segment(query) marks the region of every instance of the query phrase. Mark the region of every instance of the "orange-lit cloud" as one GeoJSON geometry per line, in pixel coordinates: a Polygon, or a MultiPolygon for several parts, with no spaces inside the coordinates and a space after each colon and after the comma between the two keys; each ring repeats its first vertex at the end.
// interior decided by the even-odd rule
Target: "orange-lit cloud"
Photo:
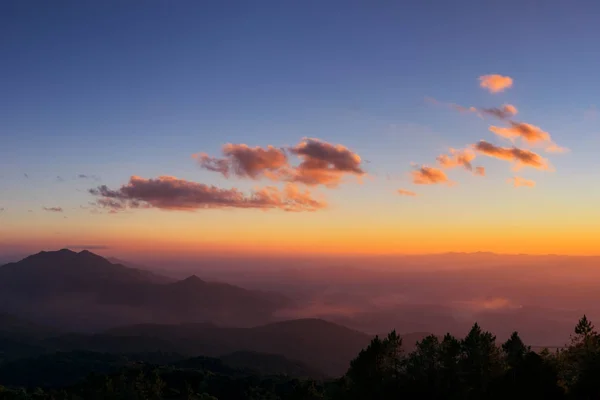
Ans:
{"type": "Polygon", "coordinates": [[[451,107],[457,111],[462,113],[471,112],[475,113],[479,111],[478,110],[476,107],[470,106],[472,107],[467,107],[463,106],[453,103],[451,103],[450,106],[451,107]]]}
{"type": "Polygon", "coordinates": [[[203,153],[194,155],[202,168],[221,173],[227,177],[231,174],[243,178],[257,179],[262,176],[268,171],[276,171],[286,166],[288,163],[287,157],[284,150],[269,146],[265,148],[258,147],[250,147],[244,144],[226,144],[223,148],[223,154],[226,158],[215,158],[203,153]]]}
{"type": "Polygon", "coordinates": [[[128,183],[117,190],[113,190],[104,185],[88,191],[99,198],[96,205],[115,211],[130,208],[157,208],[167,210],[182,210],[191,211],[201,209],[230,208],[265,209],[281,209],[287,211],[314,211],[324,208],[326,203],[313,199],[308,191],[301,191],[293,185],[289,185],[282,191],[274,187],[266,187],[255,191],[248,195],[235,188],[225,189],[180,179],[168,176],[162,176],[152,179],[147,179],[132,175],[128,183]]]}
{"type": "Polygon", "coordinates": [[[449,180],[446,174],[441,170],[436,168],[425,166],[421,166],[411,172],[414,184],[421,184],[425,185],[432,184],[449,183],[449,180]]]}
{"type": "Polygon", "coordinates": [[[257,147],[252,148],[243,144],[228,144],[223,147],[224,158],[212,157],[204,153],[193,154],[202,168],[220,173],[227,177],[232,175],[242,178],[258,179],[263,177],[274,181],[283,181],[300,183],[313,186],[320,185],[331,187],[337,186],[345,175],[362,176],[366,174],[361,167],[361,157],[342,145],[336,145],[312,138],[304,138],[298,145],[284,149],[269,146],[265,148],[257,147]],[[296,166],[291,165],[287,156],[287,152],[298,157],[302,161],[296,166]]]}
{"type": "Polygon", "coordinates": [[[485,167],[479,166],[478,165],[475,169],[475,174],[481,176],[485,176],[486,172],[485,167]]]}
{"type": "Polygon", "coordinates": [[[504,147],[496,146],[488,142],[482,140],[474,145],[473,146],[476,151],[488,156],[508,161],[515,162],[517,169],[523,166],[527,166],[538,169],[543,170],[549,169],[549,166],[546,160],[536,153],[528,150],[521,149],[514,147],[504,147]]]}
{"type": "Polygon", "coordinates": [[[534,125],[512,121],[509,121],[510,127],[504,127],[490,126],[489,130],[497,135],[511,139],[520,138],[527,142],[532,143],[547,141],[551,141],[549,133],[534,125]]]}
{"type": "Polygon", "coordinates": [[[398,189],[397,192],[399,195],[406,196],[413,196],[413,197],[417,195],[415,192],[408,190],[402,189],[398,189]]]}
{"type": "Polygon", "coordinates": [[[513,79],[511,77],[494,74],[484,75],[479,77],[480,87],[488,90],[492,93],[496,93],[501,92],[508,88],[512,87],[513,83],[513,79]]]}
{"type": "Polygon", "coordinates": [[[50,212],[58,212],[62,213],[63,212],[63,208],[61,207],[43,207],[43,210],[50,212]]]}
{"type": "Polygon", "coordinates": [[[335,145],[313,138],[305,138],[297,145],[289,149],[291,153],[297,156],[302,160],[300,164],[291,170],[292,175],[291,180],[309,185],[323,185],[331,187],[337,186],[345,175],[363,176],[365,173],[361,166],[361,157],[342,145],[335,145]]]}
{"type": "Polygon", "coordinates": [[[440,165],[444,168],[453,168],[459,166],[461,166],[467,170],[472,172],[473,168],[471,161],[475,159],[476,155],[471,149],[458,150],[451,148],[449,149],[450,155],[444,154],[440,155],[436,159],[440,165]]]}
{"type": "Polygon", "coordinates": [[[526,179],[521,177],[515,176],[516,177],[510,178],[506,181],[511,184],[515,187],[535,187],[536,184],[535,181],[526,179]]]}
{"type": "Polygon", "coordinates": [[[505,104],[500,107],[487,108],[483,108],[479,109],[479,112],[484,115],[488,115],[504,120],[516,115],[518,111],[516,107],[510,104],[505,104]]]}

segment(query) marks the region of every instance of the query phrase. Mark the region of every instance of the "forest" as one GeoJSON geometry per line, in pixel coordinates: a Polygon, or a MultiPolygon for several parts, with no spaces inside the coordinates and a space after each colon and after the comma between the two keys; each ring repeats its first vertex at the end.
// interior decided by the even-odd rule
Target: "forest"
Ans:
{"type": "Polygon", "coordinates": [[[524,343],[516,331],[505,343],[497,343],[495,336],[475,323],[465,337],[460,339],[448,334],[442,338],[432,335],[417,342],[412,351],[406,352],[400,336],[394,330],[385,337],[376,336],[351,362],[345,375],[335,379],[298,378],[273,370],[263,373],[224,364],[221,360],[201,357],[177,363],[169,362],[169,355],[148,357],[146,361],[130,361],[122,364],[118,371],[105,368],[115,358],[94,352],[62,354],[62,364],[67,356],[76,359],[70,366],[72,373],[79,374],[93,361],[95,369],[79,382],[61,387],[60,363],[51,360],[44,363],[35,359],[10,366],[10,372],[1,374],[0,399],[63,400],[123,399],[144,400],[175,399],[200,400],[280,400],[347,399],[351,400],[424,399],[600,399],[600,335],[584,314],[575,327],[569,344],[562,349],[534,351],[524,343]]]}

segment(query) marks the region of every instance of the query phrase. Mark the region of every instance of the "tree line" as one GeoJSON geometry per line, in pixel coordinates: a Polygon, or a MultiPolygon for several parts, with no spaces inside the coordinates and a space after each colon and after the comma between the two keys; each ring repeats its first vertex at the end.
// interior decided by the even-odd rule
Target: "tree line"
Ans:
{"type": "Polygon", "coordinates": [[[59,390],[49,390],[0,387],[0,399],[61,400],[151,400],[174,399],[199,400],[318,400],[465,399],[469,400],[494,399],[600,399],[600,335],[585,315],[577,323],[568,346],[552,352],[546,349],[537,353],[524,343],[515,331],[505,343],[497,343],[495,336],[475,324],[464,338],[460,339],[448,334],[441,338],[431,335],[418,342],[412,351],[405,353],[401,337],[393,330],[384,338],[376,337],[351,362],[347,373],[339,379],[321,381],[306,379],[293,379],[282,375],[268,376],[231,374],[226,371],[207,368],[185,369],[167,365],[159,366],[142,363],[128,367],[118,374],[108,375],[94,375],[79,384],[59,390]]]}

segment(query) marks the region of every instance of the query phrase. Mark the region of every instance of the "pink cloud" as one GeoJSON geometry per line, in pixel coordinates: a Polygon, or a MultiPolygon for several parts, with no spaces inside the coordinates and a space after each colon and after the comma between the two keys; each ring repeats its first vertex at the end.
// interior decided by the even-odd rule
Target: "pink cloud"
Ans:
{"type": "Polygon", "coordinates": [[[513,83],[513,79],[510,77],[497,74],[492,74],[488,75],[479,76],[480,86],[481,87],[488,90],[492,93],[496,93],[501,92],[508,88],[512,87],[513,83]]]}
{"type": "Polygon", "coordinates": [[[549,133],[534,125],[512,121],[509,121],[510,127],[504,127],[490,126],[489,130],[497,135],[511,139],[520,138],[530,143],[542,142],[551,140],[549,133]]]}
{"type": "Polygon", "coordinates": [[[498,118],[498,119],[505,120],[517,114],[518,112],[517,108],[510,104],[505,104],[500,107],[487,108],[483,108],[479,109],[480,113],[498,118]]]}
{"type": "Polygon", "coordinates": [[[259,147],[250,147],[244,144],[226,144],[222,150],[224,158],[219,158],[211,157],[204,153],[194,155],[201,167],[208,170],[222,173],[227,178],[231,173],[237,177],[255,179],[264,176],[266,172],[278,170],[288,165],[287,155],[284,150],[269,145],[265,148],[259,147]]]}
{"type": "Polygon", "coordinates": [[[440,155],[436,159],[440,165],[444,168],[453,168],[459,166],[461,166],[467,170],[472,172],[473,168],[471,161],[475,159],[476,155],[471,149],[458,150],[451,148],[449,150],[450,155],[444,154],[440,155]]]}
{"type": "Polygon", "coordinates": [[[449,183],[449,180],[446,174],[441,170],[436,168],[425,166],[420,166],[411,172],[414,184],[419,184],[424,185],[444,183],[449,183]]]}
{"type": "Polygon", "coordinates": [[[538,154],[528,150],[521,149],[514,147],[504,147],[496,146],[483,140],[472,146],[477,151],[487,156],[516,163],[517,169],[523,166],[527,166],[538,169],[543,170],[549,169],[548,162],[538,154]]]}
{"type": "Polygon", "coordinates": [[[147,179],[136,176],[132,176],[127,184],[116,190],[109,189],[105,184],[88,191],[99,198],[96,205],[115,211],[131,208],[156,208],[166,210],[179,210],[192,211],[202,209],[227,208],[265,209],[281,209],[287,211],[315,211],[326,207],[325,203],[312,198],[309,191],[301,191],[290,184],[282,191],[274,187],[267,187],[256,190],[249,194],[244,193],[235,188],[225,189],[194,182],[184,180],[169,176],[162,176],[152,179],[147,179]]]}
{"type": "Polygon", "coordinates": [[[405,196],[409,196],[413,197],[417,195],[415,192],[408,190],[402,189],[398,189],[397,192],[400,195],[405,196]]]}
{"type": "Polygon", "coordinates": [[[290,153],[294,154],[302,160],[300,164],[287,173],[291,173],[291,180],[309,185],[317,185],[321,184],[326,186],[333,187],[338,185],[343,177],[347,175],[353,175],[359,177],[365,175],[364,171],[361,167],[361,158],[358,154],[339,144],[335,145],[313,138],[305,138],[297,145],[289,149],[290,153]]]}
{"type": "Polygon", "coordinates": [[[526,179],[521,177],[515,176],[516,177],[510,178],[506,181],[511,184],[515,187],[535,187],[536,184],[535,181],[526,179]]]}

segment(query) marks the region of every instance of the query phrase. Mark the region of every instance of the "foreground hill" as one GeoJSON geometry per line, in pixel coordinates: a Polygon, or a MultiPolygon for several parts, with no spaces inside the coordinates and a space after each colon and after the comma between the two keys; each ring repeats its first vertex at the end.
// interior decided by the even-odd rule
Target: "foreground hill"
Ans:
{"type": "Polygon", "coordinates": [[[143,322],[164,323],[195,322],[213,322],[221,325],[240,326],[250,326],[270,321],[272,313],[278,308],[289,304],[289,300],[282,295],[244,289],[236,286],[205,281],[195,276],[174,283],[171,279],[142,270],[112,263],[106,259],[88,251],[75,252],[67,249],[58,251],[42,252],[28,257],[18,262],[6,264],[0,268],[0,311],[26,315],[34,321],[50,323],[67,329],[82,330],[106,329],[111,326],[143,322]]]}
{"type": "Polygon", "coordinates": [[[342,326],[318,319],[302,319],[275,323],[252,328],[225,328],[207,324],[158,325],[146,324],[111,329],[107,334],[121,336],[151,337],[178,344],[178,350],[186,354],[194,354],[212,356],[219,356],[238,351],[248,351],[281,355],[292,360],[297,360],[321,371],[330,376],[340,376],[346,371],[352,358],[369,343],[371,336],[342,326]]]}

